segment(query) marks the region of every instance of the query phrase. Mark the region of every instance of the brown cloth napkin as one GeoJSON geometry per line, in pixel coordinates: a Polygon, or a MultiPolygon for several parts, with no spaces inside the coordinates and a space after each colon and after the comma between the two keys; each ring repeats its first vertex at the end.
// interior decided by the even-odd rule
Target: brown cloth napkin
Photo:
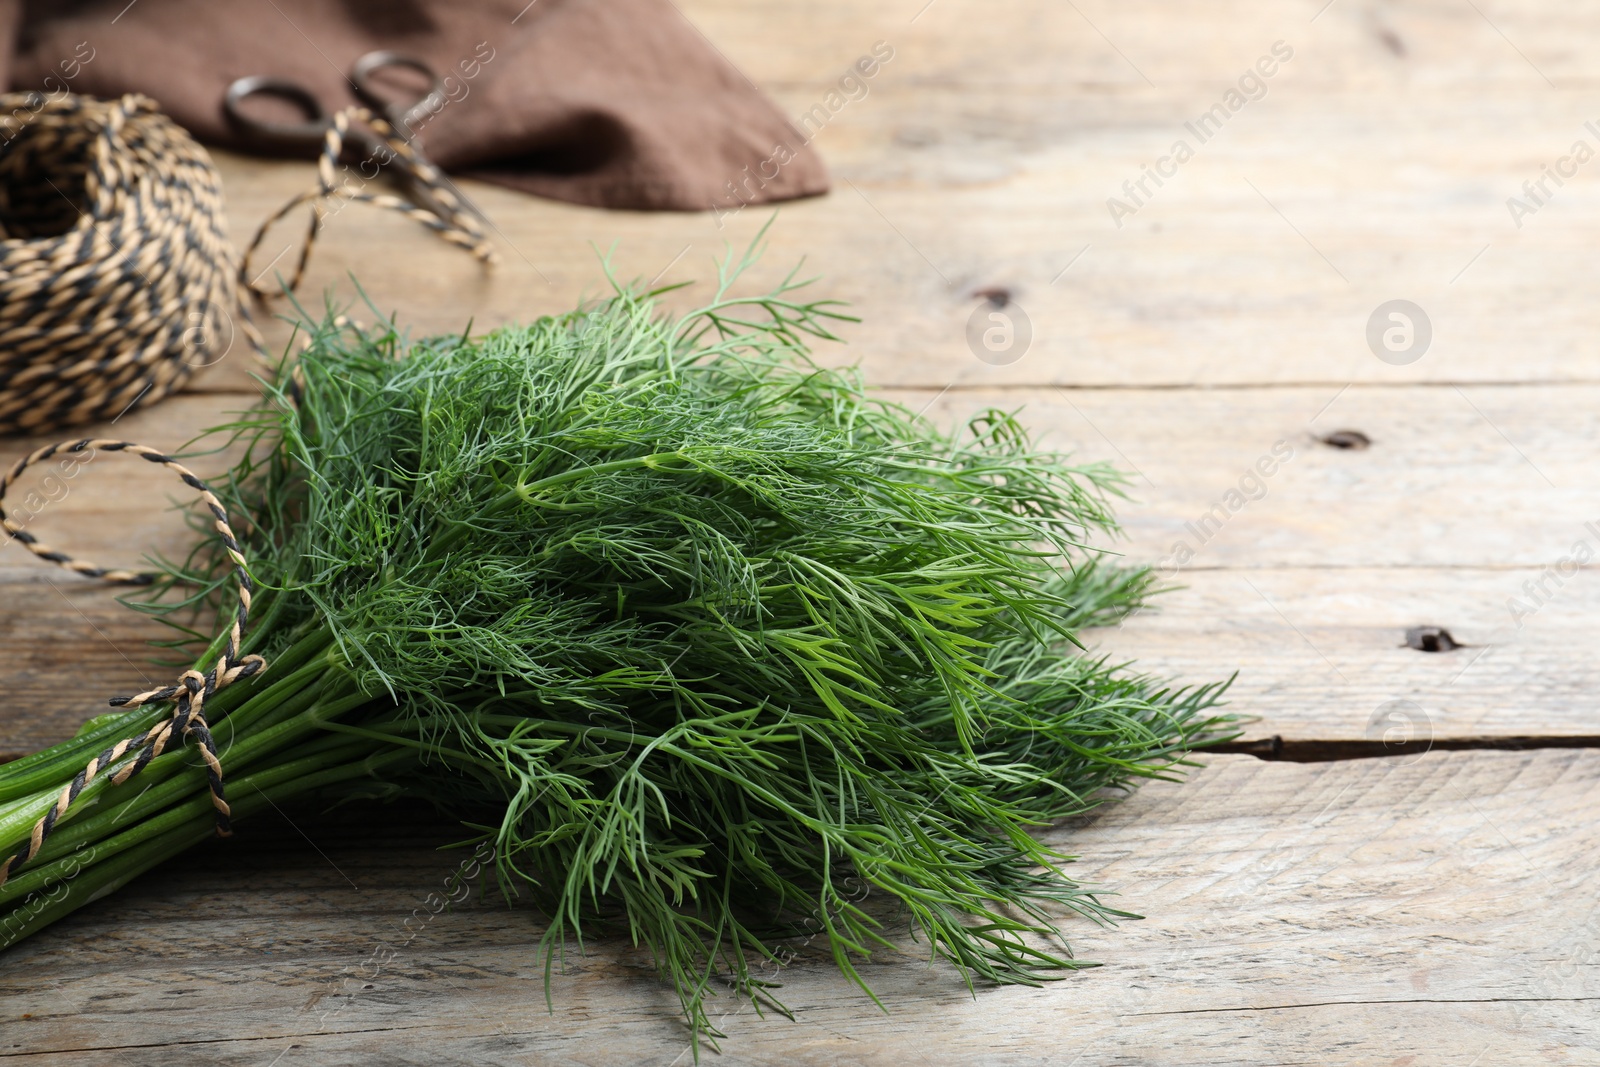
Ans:
{"type": "Polygon", "coordinates": [[[116,0],[89,2],[0,0],[0,82],[14,91],[75,92],[110,98],[131,91],[148,95],[204,142],[248,150],[225,121],[221,100],[233,79],[261,73],[296,81],[312,92],[329,112],[356,102],[345,76],[359,55],[380,49],[413,55],[448,76],[444,105],[418,128],[423,150],[441,168],[550,198],[611,208],[721,210],[824,193],[828,184],[825,168],[805,137],[683,17],[671,0],[244,0],[116,0]]]}

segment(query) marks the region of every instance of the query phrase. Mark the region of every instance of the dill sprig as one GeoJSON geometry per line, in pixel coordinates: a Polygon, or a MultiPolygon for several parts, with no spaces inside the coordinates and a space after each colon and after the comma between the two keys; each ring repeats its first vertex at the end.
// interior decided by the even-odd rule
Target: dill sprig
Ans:
{"type": "MultiPolygon", "coordinates": [[[[217,694],[239,739],[224,756],[237,809],[354,792],[423,795],[462,815],[477,840],[492,842],[501,888],[533,902],[548,920],[540,943],[547,971],[595,930],[618,929],[650,948],[697,1038],[716,1038],[707,1001],[723,988],[766,1005],[796,936],[807,933],[865,990],[858,963],[907,929],[971,978],[1034,984],[1076,967],[1059,923],[1072,912],[1102,922],[1124,916],[1060,870],[1070,858],[1036,840],[1041,826],[1086,811],[1137,779],[1174,776],[1195,746],[1226,735],[1231,720],[1213,711],[1222,687],[1174,688],[1082,652],[1073,630],[1120,617],[1150,592],[1149,572],[1107,565],[1095,543],[1116,532],[1110,504],[1125,484],[1116,470],[1037,448],[1013,413],[988,411],[953,431],[867,391],[856,374],[813,364],[806,347],[847,317],[830,301],[807,300],[794,273],[764,296],[734,292],[754,253],[724,266],[712,301],[678,318],[662,313],[655,292],[615,284],[607,300],[490,334],[410,339],[388,320],[363,329],[332,313],[305,326],[310,344],[252,413],[223,431],[246,455],[217,488],[250,523],[243,541],[262,595],[249,647],[274,661],[268,678],[217,694]]],[[[93,784],[30,869],[0,888],[0,938],[9,943],[84,902],[86,892],[28,914],[31,897],[92,845],[75,881],[100,893],[206,836],[207,805],[196,761],[178,752],[153,761],[138,799],[93,784]]],[[[0,770],[0,846],[23,837],[30,818],[99,743],[151,717],[140,712],[97,719],[75,740],[0,770]]],[[[227,562],[204,540],[140,606],[176,623],[225,592],[227,562]]]]}

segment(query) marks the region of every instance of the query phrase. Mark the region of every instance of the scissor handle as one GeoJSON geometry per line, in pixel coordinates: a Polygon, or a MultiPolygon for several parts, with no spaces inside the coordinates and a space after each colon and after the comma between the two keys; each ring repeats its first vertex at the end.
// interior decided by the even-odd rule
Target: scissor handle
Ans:
{"type": "Polygon", "coordinates": [[[350,80],[357,96],[365,105],[384,116],[403,137],[410,141],[414,133],[412,127],[438,107],[430,107],[431,102],[444,94],[443,82],[432,68],[419,58],[389,51],[373,51],[362,55],[354,64],[350,73],[350,80]],[[428,92],[412,102],[405,104],[394,101],[380,93],[371,79],[377,71],[391,67],[405,67],[422,74],[431,83],[428,92]]]}
{"type": "Polygon", "coordinates": [[[331,121],[318,99],[301,85],[287,80],[268,76],[250,76],[234,80],[227,89],[224,100],[224,113],[231,126],[255,146],[264,150],[289,150],[301,153],[315,150],[323,141],[331,121]],[[266,121],[252,117],[241,106],[245,99],[259,95],[271,96],[288,101],[299,107],[306,116],[306,121],[299,123],[266,121]]]}

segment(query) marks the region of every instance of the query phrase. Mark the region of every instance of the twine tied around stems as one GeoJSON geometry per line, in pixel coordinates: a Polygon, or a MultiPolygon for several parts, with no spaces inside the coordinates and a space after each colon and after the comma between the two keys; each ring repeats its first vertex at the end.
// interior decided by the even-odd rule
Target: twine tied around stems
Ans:
{"type": "Polygon", "coordinates": [[[34,826],[27,842],[0,867],[0,886],[38,853],[57,823],[91,781],[130,754],[137,754],[109,775],[113,784],[118,786],[142,771],[176,737],[181,745],[192,734],[206,765],[218,836],[231,836],[230,810],[225,798],[222,765],[203,710],[206,699],[233,683],[262,673],[267,665],[262,656],[239,654],[252,603],[253,582],[223,505],[206,483],[165,453],[143,446],[119,440],[85,439],[46,446],[17,461],[0,480],[0,527],[39,557],[83,575],[125,585],[148,585],[156,579],[154,574],[122,570],[108,570],[48,547],[8,516],[3,507],[4,494],[26,469],[59,454],[126,452],[174,471],[189,488],[196,490],[213,517],[213,525],[231,561],[238,588],[238,604],[226,635],[225,647],[208,675],[198,670],[185,671],[176,684],[110,700],[111,706],[129,708],[173,702],[172,716],[144,732],[116,743],[89,761],[34,826]]]}

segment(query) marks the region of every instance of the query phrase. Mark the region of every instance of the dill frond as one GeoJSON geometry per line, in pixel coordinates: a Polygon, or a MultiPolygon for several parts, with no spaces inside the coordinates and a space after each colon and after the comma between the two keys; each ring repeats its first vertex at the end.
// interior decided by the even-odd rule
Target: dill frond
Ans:
{"type": "MultiPolygon", "coordinates": [[[[546,968],[598,930],[619,930],[651,949],[698,1040],[718,1037],[707,1002],[720,988],[767,1005],[795,935],[803,931],[865,989],[858,963],[906,929],[973,979],[1034,984],[1076,968],[1060,923],[1070,913],[1105,922],[1124,916],[1061,871],[1069,859],[1036,840],[1039,827],[1089,809],[1138,779],[1175,776],[1194,747],[1228,735],[1231,720],[1215,711],[1222,685],[1176,688],[1082,652],[1074,631],[1130,612],[1151,590],[1151,575],[1101,558],[1124,482],[1116,470],[1037,448],[1013,412],[989,411],[952,431],[867,391],[856,373],[817,366],[806,347],[846,318],[831,301],[808,301],[795,275],[764,296],[734,295],[750,255],[725,267],[713,300],[680,318],[663,315],[653,295],[622,285],[596,304],[483,335],[409,339],[390,321],[362,329],[330,315],[304,325],[311,343],[257,411],[226,429],[248,452],[219,490],[252,521],[245,544],[264,607],[251,644],[276,660],[272,684],[223,692],[241,735],[228,770],[249,783],[295,764],[324,792],[339,781],[370,788],[372,775],[460,812],[494,845],[500,885],[544,913],[546,968]]],[[[202,544],[143,606],[178,617],[219,593],[222,561],[202,544]]],[[[193,770],[154,762],[155,798],[110,806],[171,834],[199,792],[193,770]]],[[[78,748],[0,776],[0,798],[25,813],[78,748]]],[[[105,863],[159,860],[155,828],[105,863]]],[[[63,841],[97,840],[105,810],[66,826],[63,841]]],[[[294,779],[280,775],[257,793],[292,799],[294,779]]],[[[0,909],[22,905],[6,885],[0,909]]]]}

